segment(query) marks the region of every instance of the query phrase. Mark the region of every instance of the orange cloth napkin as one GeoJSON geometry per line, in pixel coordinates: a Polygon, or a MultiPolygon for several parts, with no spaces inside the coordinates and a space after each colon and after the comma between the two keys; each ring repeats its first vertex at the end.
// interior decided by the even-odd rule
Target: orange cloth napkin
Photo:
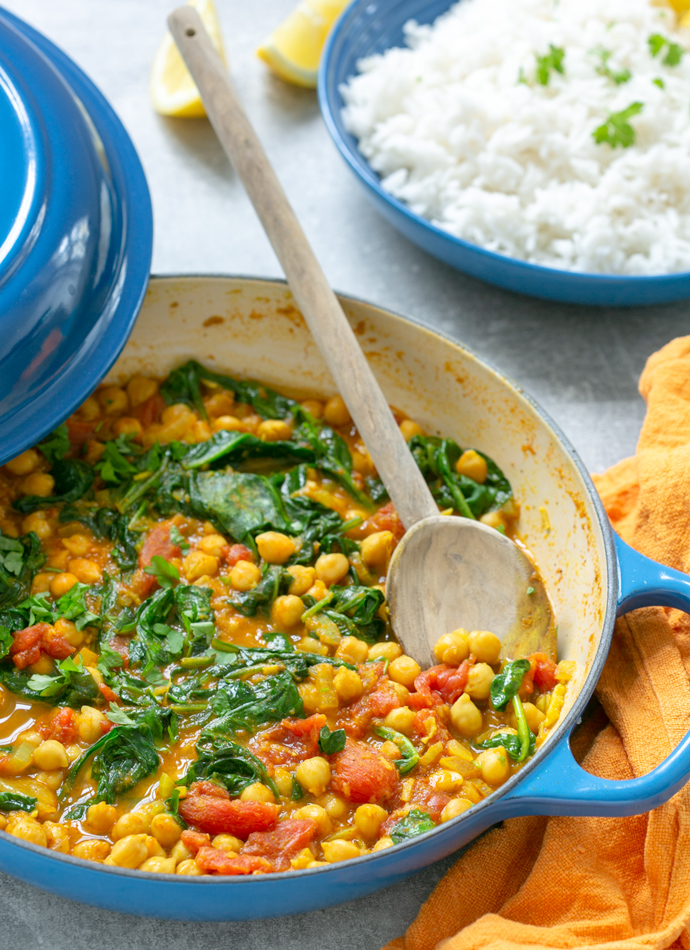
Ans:
{"type": "MultiPolygon", "coordinates": [[[[646,815],[614,819],[525,817],[508,820],[475,843],[444,877],[404,936],[393,941],[385,950],[502,950],[585,947],[612,950],[652,950],[670,947],[690,948],[690,784],[663,806],[646,815]]],[[[690,618],[676,610],[644,608],[617,620],[610,654],[596,693],[603,709],[582,728],[575,739],[586,770],[610,779],[625,779],[645,774],[665,758],[690,727],[690,618]]],[[[673,341],[649,359],[639,383],[648,406],[636,456],[618,464],[594,480],[614,527],[627,542],[646,555],[685,572],[690,572],[690,336],[673,341]]]]}

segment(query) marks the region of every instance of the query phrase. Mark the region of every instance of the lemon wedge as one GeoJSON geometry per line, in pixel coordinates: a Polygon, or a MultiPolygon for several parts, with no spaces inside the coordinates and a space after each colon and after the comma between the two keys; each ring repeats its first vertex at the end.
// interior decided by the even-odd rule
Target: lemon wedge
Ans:
{"type": "Polygon", "coordinates": [[[316,88],[319,62],[322,50],[331,27],[350,0],[302,0],[281,25],[274,31],[257,51],[257,55],[281,78],[291,83],[308,88],[316,88]]]}
{"type": "MultiPolygon", "coordinates": [[[[150,84],[150,96],[155,109],[160,115],[179,117],[202,117],[206,115],[199,93],[170,33],[166,33],[153,61],[150,84]]],[[[225,57],[221,33],[216,11],[212,0],[188,0],[188,3],[196,9],[214,45],[225,62],[225,57]]]]}

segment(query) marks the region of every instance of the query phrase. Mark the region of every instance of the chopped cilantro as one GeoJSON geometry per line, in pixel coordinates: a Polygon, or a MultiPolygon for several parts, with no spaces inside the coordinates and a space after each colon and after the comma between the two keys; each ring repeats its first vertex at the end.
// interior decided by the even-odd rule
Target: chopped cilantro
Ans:
{"type": "Polygon", "coordinates": [[[618,70],[614,70],[609,66],[609,62],[612,52],[600,46],[590,51],[592,55],[597,57],[599,61],[596,67],[596,73],[609,79],[618,85],[628,82],[631,78],[631,73],[628,69],[618,70]]]}
{"type": "Polygon", "coordinates": [[[592,134],[594,141],[598,144],[608,144],[613,148],[620,146],[626,148],[634,144],[636,137],[635,130],[628,120],[642,112],[644,105],[640,102],[634,102],[624,110],[609,115],[604,123],[596,128],[592,134]]]}
{"type": "Polygon", "coordinates": [[[552,71],[564,74],[564,64],[565,50],[561,47],[557,47],[549,43],[549,53],[543,56],[536,56],[536,81],[541,85],[545,86],[549,84],[550,75],[552,71]]]}
{"type": "Polygon", "coordinates": [[[679,65],[685,52],[684,48],[668,39],[660,34],[653,34],[648,37],[648,45],[651,57],[660,57],[663,64],[671,67],[679,65]]]}
{"type": "Polygon", "coordinates": [[[179,572],[177,568],[160,555],[154,555],[151,560],[150,564],[144,568],[144,572],[155,577],[158,581],[160,587],[165,589],[174,587],[175,582],[179,582],[180,578],[179,572]]]}

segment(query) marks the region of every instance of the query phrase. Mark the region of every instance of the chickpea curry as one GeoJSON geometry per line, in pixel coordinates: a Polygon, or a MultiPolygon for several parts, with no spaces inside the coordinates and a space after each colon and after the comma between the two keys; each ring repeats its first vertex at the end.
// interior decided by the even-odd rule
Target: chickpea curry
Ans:
{"type": "MultiPolygon", "coordinates": [[[[573,666],[544,656],[503,657],[499,638],[489,631],[451,630],[435,644],[436,666],[424,671],[400,649],[388,624],[384,588],[387,564],[404,530],[340,397],[298,402],[258,384],[228,377],[190,361],[161,382],[137,375],[125,387],[103,386],[56,432],[0,469],[0,828],[10,835],[91,861],[161,873],[241,875],[315,867],[386,849],[460,815],[508,780],[543,742],[558,719],[573,666]]],[[[488,455],[424,433],[418,424],[398,413],[398,423],[443,512],[478,519],[512,536],[520,512],[506,477],[488,455]]]]}

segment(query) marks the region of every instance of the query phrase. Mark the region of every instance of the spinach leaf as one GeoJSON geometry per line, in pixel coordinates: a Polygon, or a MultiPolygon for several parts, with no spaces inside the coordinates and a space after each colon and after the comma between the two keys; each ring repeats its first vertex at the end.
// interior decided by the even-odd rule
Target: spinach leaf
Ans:
{"type": "Polygon", "coordinates": [[[174,591],[170,586],[157,591],[140,605],[136,612],[132,625],[136,633],[129,644],[129,659],[131,668],[142,667],[144,677],[152,668],[169,662],[171,656],[167,641],[167,635],[171,628],[166,623],[175,601],[174,591]]]}
{"type": "Polygon", "coordinates": [[[308,608],[303,616],[303,620],[319,614],[334,622],[343,636],[355,636],[370,643],[376,643],[385,630],[385,622],[376,614],[385,602],[385,595],[377,588],[354,584],[348,587],[332,586],[327,596],[320,601],[304,596],[304,600],[308,608]]]}
{"type": "Polygon", "coordinates": [[[187,452],[182,462],[183,468],[187,470],[200,468],[206,465],[216,465],[220,462],[235,464],[253,458],[269,458],[310,462],[314,462],[316,458],[315,453],[307,446],[290,441],[267,442],[249,433],[243,432],[220,430],[209,439],[194,446],[187,452]]]}
{"type": "Polygon", "coordinates": [[[179,585],[175,590],[175,603],[177,615],[185,631],[187,648],[184,652],[188,655],[196,656],[205,651],[215,635],[215,622],[211,605],[212,589],[195,585],[179,585]]]}
{"type": "Polygon", "coordinates": [[[409,739],[400,733],[384,726],[380,726],[375,730],[377,735],[396,744],[400,750],[401,758],[393,761],[400,774],[405,774],[413,769],[418,762],[420,757],[417,751],[409,739]]]}
{"type": "Polygon", "coordinates": [[[212,641],[211,647],[217,651],[216,657],[221,664],[206,671],[206,675],[216,675],[220,677],[231,677],[242,675],[249,670],[257,669],[279,663],[299,681],[307,677],[311,666],[326,663],[335,667],[356,668],[342,659],[297,651],[293,644],[281,635],[264,634],[264,638],[272,637],[270,645],[265,648],[261,647],[257,648],[242,647],[219,640],[212,641]]]}
{"type": "Polygon", "coordinates": [[[434,822],[428,814],[417,809],[413,809],[402,819],[395,824],[390,832],[390,836],[394,843],[397,844],[422,834],[435,828],[436,826],[434,822]]]}
{"type": "Polygon", "coordinates": [[[346,743],[346,734],[344,729],[339,729],[332,732],[326,724],[320,731],[319,740],[319,746],[322,752],[326,755],[331,755],[343,750],[346,743]]]}
{"type": "Polygon", "coordinates": [[[64,422],[49,436],[36,446],[52,466],[58,459],[62,459],[70,450],[71,446],[69,436],[69,431],[67,426],[64,422]]]}
{"type": "Polygon", "coordinates": [[[236,541],[242,542],[249,536],[267,529],[285,531],[289,525],[279,493],[268,478],[250,473],[226,472],[192,472],[189,477],[189,512],[202,520],[209,520],[223,533],[231,535],[236,541]]]}
{"type": "Polygon", "coordinates": [[[102,456],[96,464],[95,469],[105,483],[111,486],[120,484],[129,480],[131,476],[138,473],[138,468],[128,458],[142,453],[140,447],[133,443],[131,436],[124,434],[116,439],[106,442],[102,456]]]}
{"type": "Polygon", "coordinates": [[[81,498],[92,486],[94,479],[94,470],[84,462],[76,459],[56,459],[50,471],[55,481],[55,494],[47,497],[27,495],[14,501],[13,508],[23,514],[27,514],[37,510],[64,504],[70,504],[81,498]]]}
{"type": "Polygon", "coordinates": [[[112,555],[117,565],[124,571],[132,571],[137,566],[138,556],[136,545],[139,539],[138,534],[130,529],[128,517],[111,508],[98,508],[79,506],[67,506],[60,511],[60,522],[77,521],[87,526],[94,536],[112,541],[115,545],[112,555]]]}
{"type": "Polygon", "coordinates": [[[233,591],[228,600],[238,612],[247,617],[254,617],[260,609],[264,613],[269,613],[272,605],[277,596],[286,592],[292,580],[291,575],[282,567],[275,565],[270,565],[264,568],[263,575],[257,586],[246,592],[233,591]]]}
{"type": "MultiPolygon", "coordinates": [[[[525,761],[521,758],[522,752],[522,741],[520,736],[513,733],[499,732],[494,736],[477,745],[478,748],[485,749],[495,748],[501,746],[505,749],[511,758],[516,761],[525,761]]],[[[528,740],[528,751],[525,758],[534,754],[536,736],[528,729],[529,733],[528,740]]]]}
{"type": "Polygon", "coordinates": [[[494,677],[490,687],[490,695],[492,704],[495,709],[502,711],[518,692],[522,684],[523,677],[530,670],[530,662],[526,659],[521,659],[506,664],[502,671],[494,677]]]}
{"type": "Polygon", "coordinates": [[[57,664],[58,673],[54,675],[32,674],[26,683],[29,692],[39,695],[42,700],[62,703],[75,708],[102,700],[102,696],[95,681],[90,673],[84,668],[81,656],[75,662],[70,656],[57,664]]]}
{"type": "Polygon", "coordinates": [[[45,564],[45,556],[42,551],[40,538],[33,531],[16,539],[5,536],[0,529],[0,608],[8,608],[16,605],[28,596],[32,576],[45,564]]]}
{"type": "MultiPolygon", "coordinates": [[[[96,794],[89,803],[104,801],[112,804],[120,794],[132,788],[142,779],[156,771],[160,762],[156,746],[162,743],[165,730],[171,731],[174,727],[175,717],[170,710],[150,707],[142,711],[138,710],[131,714],[132,725],[117,725],[83,753],[70,768],[64,792],[71,790],[78,773],[89,760],[93,759],[91,775],[97,782],[96,794]]],[[[74,817],[75,808],[64,817],[74,817]]]]}
{"type": "Polygon", "coordinates": [[[191,765],[181,783],[188,785],[195,781],[202,779],[212,780],[223,786],[233,795],[238,795],[247,786],[258,781],[269,786],[279,800],[278,789],[270,778],[263,763],[248,750],[225,736],[213,725],[202,731],[200,738],[196,745],[198,760],[191,765]]]}
{"type": "Polygon", "coordinates": [[[6,812],[18,810],[30,812],[37,808],[38,801],[36,797],[29,796],[16,792],[0,792],[0,811],[6,812]]]}
{"type": "Polygon", "coordinates": [[[8,628],[0,624],[0,659],[8,655],[13,643],[12,631],[8,628]]]}
{"type": "Polygon", "coordinates": [[[230,680],[218,685],[217,690],[210,699],[211,708],[218,718],[214,726],[225,734],[232,734],[244,730],[249,732],[266,723],[279,721],[290,716],[303,717],[303,704],[291,673],[283,672],[266,678],[257,684],[251,685],[241,680],[230,680]]]}

